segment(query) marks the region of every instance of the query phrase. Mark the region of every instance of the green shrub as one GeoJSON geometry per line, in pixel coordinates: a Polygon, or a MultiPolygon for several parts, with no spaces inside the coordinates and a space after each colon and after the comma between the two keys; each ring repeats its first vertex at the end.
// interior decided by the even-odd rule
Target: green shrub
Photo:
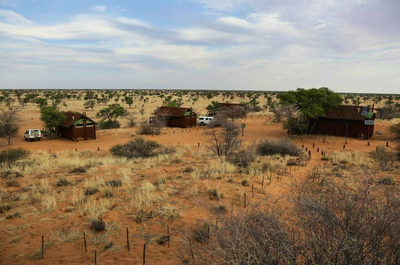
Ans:
{"type": "Polygon", "coordinates": [[[93,195],[98,192],[99,192],[99,189],[97,188],[87,188],[85,191],[85,195],[93,195]]]}
{"type": "Polygon", "coordinates": [[[113,146],[110,151],[114,156],[125,157],[129,159],[134,158],[145,158],[155,156],[158,154],[154,150],[160,146],[157,142],[153,141],[148,141],[142,138],[138,137],[136,139],[125,144],[113,146]]]}
{"type": "Polygon", "coordinates": [[[299,156],[301,153],[301,149],[295,145],[292,141],[283,139],[284,140],[274,141],[269,141],[267,140],[258,144],[257,149],[257,153],[262,156],[279,154],[283,156],[287,155],[294,156],[299,156]]]}
{"type": "Polygon", "coordinates": [[[105,129],[120,128],[120,124],[121,125],[118,121],[111,121],[105,120],[107,121],[100,121],[98,125],[99,125],[99,129],[105,129]]]}
{"type": "Polygon", "coordinates": [[[90,220],[91,225],[92,229],[92,230],[97,231],[104,231],[106,227],[106,223],[100,218],[97,220],[90,220]]]}
{"type": "Polygon", "coordinates": [[[244,186],[249,186],[249,183],[247,179],[243,179],[241,182],[241,185],[244,186]]]}
{"type": "Polygon", "coordinates": [[[63,177],[60,177],[57,182],[56,185],[58,187],[67,186],[71,184],[72,183],[68,181],[67,178],[63,177]]]}
{"type": "Polygon", "coordinates": [[[20,148],[8,148],[0,152],[0,167],[4,166],[5,165],[9,167],[9,168],[13,166],[15,163],[29,155],[29,152],[19,147],[20,148]]]}

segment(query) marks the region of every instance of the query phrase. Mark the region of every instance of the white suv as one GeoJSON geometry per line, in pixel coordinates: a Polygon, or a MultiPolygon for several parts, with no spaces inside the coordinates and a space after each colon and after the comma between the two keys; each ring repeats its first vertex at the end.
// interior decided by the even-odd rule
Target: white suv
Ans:
{"type": "Polygon", "coordinates": [[[42,134],[41,136],[41,131],[38,129],[30,129],[26,130],[26,131],[24,135],[25,140],[29,141],[34,140],[41,140],[42,134]]]}
{"type": "Polygon", "coordinates": [[[213,119],[213,117],[211,116],[200,116],[198,120],[198,124],[201,126],[208,125],[213,119]]]}

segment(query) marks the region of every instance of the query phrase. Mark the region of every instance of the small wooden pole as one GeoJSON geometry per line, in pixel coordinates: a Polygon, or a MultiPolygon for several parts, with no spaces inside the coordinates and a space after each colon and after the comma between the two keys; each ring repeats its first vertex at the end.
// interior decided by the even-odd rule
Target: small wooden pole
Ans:
{"type": "Polygon", "coordinates": [[[262,182],[262,191],[264,188],[264,175],[263,173],[262,182]]]}
{"type": "Polygon", "coordinates": [[[101,151],[100,150],[99,146],[97,151],[101,151]]]}
{"type": "Polygon", "coordinates": [[[168,242],[168,248],[170,248],[170,237],[169,226],[167,223],[167,228],[168,242]]]}
{"type": "Polygon", "coordinates": [[[306,153],[308,150],[307,146],[305,149],[306,153]]]}
{"type": "Polygon", "coordinates": [[[86,239],[86,235],[84,231],[83,235],[84,243],[85,252],[87,252],[87,246],[86,239]]]}
{"type": "Polygon", "coordinates": [[[319,146],[317,149],[317,152],[319,152],[319,146]]]}
{"type": "Polygon", "coordinates": [[[97,265],[97,252],[95,249],[94,254],[95,265],[97,265]]]}
{"type": "Polygon", "coordinates": [[[386,142],[386,147],[389,147],[389,142],[386,142]]]}
{"type": "Polygon", "coordinates": [[[252,183],[252,197],[254,197],[254,185],[252,183]]]}
{"type": "Polygon", "coordinates": [[[231,216],[232,218],[233,214],[234,203],[232,199],[231,208],[231,216]]]}
{"type": "Polygon", "coordinates": [[[244,193],[244,207],[245,209],[247,205],[246,204],[246,193],[244,193]]]}
{"type": "Polygon", "coordinates": [[[143,249],[143,265],[145,265],[145,256],[146,248],[146,244],[144,244],[143,249]]]}
{"type": "Polygon", "coordinates": [[[44,259],[44,235],[42,235],[41,248],[41,259],[44,259]]]}
{"type": "Polygon", "coordinates": [[[217,217],[216,219],[216,223],[215,227],[217,230],[218,226],[218,223],[219,219],[217,217]]]}
{"type": "Polygon", "coordinates": [[[129,229],[127,226],[126,230],[127,242],[127,248],[128,252],[130,252],[130,248],[129,235],[129,229]]]}
{"type": "Polygon", "coordinates": [[[189,244],[192,258],[193,264],[195,264],[194,254],[193,251],[192,246],[190,241],[189,239],[189,244]]]}
{"type": "Polygon", "coordinates": [[[343,145],[343,150],[345,150],[345,145],[343,145]]]}
{"type": "Polygon", "coordinates": [[[198,147],[200,147],[200,143],[198,141],[198,147]]]}
{"type": "Polygon", "coordinates": [[[313,148],[315,148],[315,143],[313,143],[313,148]]]}

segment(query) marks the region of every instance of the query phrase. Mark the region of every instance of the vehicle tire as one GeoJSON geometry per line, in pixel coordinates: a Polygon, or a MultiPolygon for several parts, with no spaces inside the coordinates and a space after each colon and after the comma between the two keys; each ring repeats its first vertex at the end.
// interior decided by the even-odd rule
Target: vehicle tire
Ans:
{"type": "Polygon", "coordinates": [[[205,125],[204,122],[201,122],[200,125],[203,126],[205,125]]]}
{"type": "Polygon", "coordinates": [[[29,138],[26,140],[29,142],[32,140],[29,138]]]}

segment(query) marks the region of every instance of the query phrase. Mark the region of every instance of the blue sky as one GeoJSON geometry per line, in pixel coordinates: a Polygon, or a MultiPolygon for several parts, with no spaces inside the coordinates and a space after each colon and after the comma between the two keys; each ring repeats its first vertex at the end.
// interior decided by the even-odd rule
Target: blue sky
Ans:
{"type": "Polygon", "coordinates": [[[0,0],[0,88],[57,88],[192,89],[291,90],[300,87],[308,88],[326,86],[338,92],[383,93],[400,93],[400,1],[396,0],[190,0],[87,1],[67,0],[0,0]]]}

